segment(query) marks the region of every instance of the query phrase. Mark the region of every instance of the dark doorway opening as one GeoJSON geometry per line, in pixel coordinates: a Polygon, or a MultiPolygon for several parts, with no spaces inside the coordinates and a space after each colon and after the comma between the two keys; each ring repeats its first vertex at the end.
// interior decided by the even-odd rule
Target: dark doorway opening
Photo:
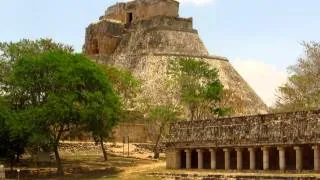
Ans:
{"type": "Polygon", "coordinates": [[[181,151],[181,169],[186,169],[186,153],[183,149],[183,151],[181,151]]]}
{"type": "Polygon", "coordinates": [[[230,169],[237,169],[237,154],[235,150],[234,149],[230,149],[230,169]]]}
{"type": "Polygon", "coordinates": [[[269,166],[270,170],[279,170],[279,153],[276,147],[271,147],[269,150],[269,166]]]}
{"type": "Polygon", "coordinates": [[[286,168],[288,170],[296,170],[296,155],[295,151],[293,147],[287,147],[285,152],[286,168]]]}
{"type": "Polygon", "coordinates": [[[131,24],[133,20],[133,12],[132,14],[131,12],[127,14],[127,24],[131,24]]]}
{"type": "Polygon", "coordinates": [[[311,146],[309,145],[305,145],[301,146],[302,148],[302,168],[305,170],[313,170],[314,168],[314,152],[311,146]]]}
{"type": "Polygon", "coordinates": [[[207,150],[206,149],[203,153],[203,158],[204,166],[203,164],[204,169],[210,169],[211,167],[211,153],[207,150]]]}
{"type": "Polygon", "coordinates": [[[242,152],[242,156],[243,160],[242,158],[243,162],[242,160],[243,164],[241,165],[243,165],[243,169],[246,169],[244,170],[249,169],[250,169],[250,155],[249,151],[244,149],[242,152]]]}
{"type": "Polygon", "coordinates": [[[220,169],[225,169],[224,157],[224,153],[222,149],[221,150],[220,148],[216,150],[216,168],[222,170],[220,169]]]}
{"type": "Polygon", "coordinates": [[[263,170],[263,151],[259,148],[257,148],[255,152],[256,159],[256,163],[255,163],[257,171],[258,170],[263,170]]]}
{"type": "Polygon", "coordinates": [[[192,150],[191,155],[191,168],[193,169],[197,169],[198,167],[198,154],[196,150],[192,150]]]}

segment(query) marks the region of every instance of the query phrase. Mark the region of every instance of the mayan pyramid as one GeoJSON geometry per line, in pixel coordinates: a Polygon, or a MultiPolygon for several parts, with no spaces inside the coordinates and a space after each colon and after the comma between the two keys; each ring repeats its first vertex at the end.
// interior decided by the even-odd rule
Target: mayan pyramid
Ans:
{"type": "Polygon", "coordinates": [[[225,57],[210,55],[199,36],[197,30],[193,29],[193,18],[179,18],[179,2],[172,0],[136,0],[125,3],[118,3],[108,8],[98,21],[89,25],[86,30],[86,35],[84,49],[85,54],[93,58],[100,63],[106,63],[129,69],[143,82],[142,89],[142,95],[149,98],[155,103],[162,103],[169,93],[164,91],[164,83],[167,77],[166,73],[168,60],[181,57],[190,57],[206,61],[219,70],[220,79],[224,85],[225,89],[230,93],[228,96],[228,105],[234,109],[236,115],[262,114],[267,112],[267,107],[252,89],[236,71],[225,57]]]}

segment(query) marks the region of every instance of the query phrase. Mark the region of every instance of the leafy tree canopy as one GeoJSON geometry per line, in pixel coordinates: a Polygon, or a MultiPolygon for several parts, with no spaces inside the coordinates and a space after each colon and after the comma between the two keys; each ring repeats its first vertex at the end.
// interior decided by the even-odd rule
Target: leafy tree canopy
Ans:
{"type": "Polygon", "coordinates": [[[106,75],[112,84],[115,90],[120,96],[122,100],[124,106],[127,110],[129,109],[133,109],[136,107],[136,103],[135,105],[137,95],[140,91],[141,82],[133,76],[133,74],[129,71],[125,69],[120,68],[109,65],[101,65],[106,75]]]}
{"type": "Polygon", "coordinates": [[[303,56],[299,58],[297,64],[289,67],[288,70],[290,75],[287,81],[283,86],[279,87],[279,91],[278,98],[276,104],[276,111],[294,111],[303,110],[320,109],[320,43],[316,42],[310,42],[308,43],[304,42],[303,45],[305,49],[305,52],[303,56]]]}
{"type": "Polygon", "coordinates": [[[62,51],[71,53],[73,50],[72,46],[70,46],[59,43],[54,42],[52,39],[46,39],[40,38],[42,39],[35,40],[23,39],[18,42],[0,42],[0,53],[1,51],[0,57],[1,61],[5,60],[10,61],[14,61],[18,59],[23,56],[28,55],[40,54],[41,53],[50,51],[54,50],[55,51],[62,51]]]}
{"type": "Polygon", "coordinates": [[[33,143],[47,146],[54,151],[56,156],[59,174],[63,174],[58,151],[59,141],[63,135],[71,131],[72,128],[85,127],[95,134],[103,134],[101,127],[111,126],[115,124],[118,109],[120,108],[118,96],[115,94],[111,85],[100,67],[81,54],[75,54],[65,51],[53,50],[37,54],[25,54],[15,60],[7,84],[9,88],[6,94],[19,115],[20,124],[28,128],[27,132],[32,132],[29,140],[33,143]]]}
{"type": "Polygon", "coordinates": [[[9,78],[13,68],[13,64],[17,61],[16,60],[22,57],[27,56],[37,55],[45,52],[52,51],[61,51],[69,53],[73,53],[73,49],[71,46],[58,43],[55,42],[51,39],[42,39],[44,38],[36,40],[23,39],[17,42],[0,42],[0,87],[1,89],[5,89],[5,91],[1,91],[0,90],[0,95],[4,93],[6,91],[10,91],[9,90],[5,88],[9,88],[7,84],[8,84],[8,78],[9,78]]]}
{"type": "Polygon", "coordinates": [[[156,106],[151,109],[148,115],[150,120],[152,120],[152,122],[149,128],[148,127],[149,133],[154,141],[155,145],[153,150],[154,152],[154,158],[159,158],[159,148],[160,140],[165,138],[164,136],[169,133],[165,131],[168,130],[167,125],[172,122],[176,121],[179,119],[178,114],[178,112],[174,106],[170,105],[158,105],[160,106],[156,106]]]}
{"type": "Polygon", "coordinates": [[[223,91],[223,86],[220,81],[218,75],[218,70],[214,68],[210,67],[210,65],[204,61],[198,60],[191,58],[184,58],[182,59],[177,59],[173,60],[169,63],[168,74],[172,77],[179,88],[180,97],[180,101],[186,106],[189,111],[191,116],[191,120],[197,120],[205,118],[213,114],[223,115],[226,112],[223,108],[217,107],[218,102],[221,100],[223,91]]]}

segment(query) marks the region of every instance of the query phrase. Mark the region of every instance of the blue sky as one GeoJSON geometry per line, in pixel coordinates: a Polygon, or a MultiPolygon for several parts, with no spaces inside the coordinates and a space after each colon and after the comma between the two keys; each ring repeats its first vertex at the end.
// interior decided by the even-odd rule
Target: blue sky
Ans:
{"type": "MultiPolygon", "coordinates": [[[[240,73],[258,93],[261,96],[265,96],[260,91],[272,88],[273,91],[285,78],[286,67],[295,63],[298,56],[302,54],[303,49],[299,43],[303,41],[320,41],[320,1],[315,0],[198,0],[184,0],[181,5],[180,10],[180,17],[194,17],[194,27],[198,29],[201,37],[211,54],[224,56],[228,57],[235,67],[240,73]]],[[[22,38],[29,38],[33,39],[43,37],[49,37],[61,42],[73,45],[77,51],[81,50],[84,40],[85,27],[91,22],[96,21],[108,6],[114,4],[116,0],[30,0],[26,1],[16,0],[1,0],[0,5],[0,41],[16,41],[22,38]]],[[[262,97],[270,105],[271,90],[268,90],[269,94],[269,101],[262,97]]]]}

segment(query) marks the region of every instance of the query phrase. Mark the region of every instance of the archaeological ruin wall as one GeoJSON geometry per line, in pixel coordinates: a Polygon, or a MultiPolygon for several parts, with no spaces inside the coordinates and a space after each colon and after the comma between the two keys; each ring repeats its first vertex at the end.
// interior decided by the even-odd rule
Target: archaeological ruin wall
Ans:
{"type": "Polygon", "coordinates": [[[168,138],[168,147],[182,148],[193,147],[226,147],[233,146],[242,147],[268,145],[286,145],[309,144],[315,144],[320,143],[320,111],[307,111],[303,112],[299,112],[276,114],[249,116],[225,118],[221,118],[201,121],[184,121],[171,124],[170,130],[170,134],[168,138]]]}
{"type": "Polygon", "coordinates": [[[309,111],[275,114],[248,116],[238,117],[222,118],[199,121],[183,121],[171,124],[170,131],[166,147],[166,152],[167,168],[176,169],[215,169],[228,170],[232,169],[239,170],[280,170],[283,172],[286,170],[295,170],[299,172],[306,170],[320,172],[320,110],[315,111],[309,111]]]}
{"type": "Polygon", "coordinates": [[[179,4],[177,1],[173,0],[137,0],[139,1],[135,1],[124,3],[118,3],[108,8],[104,16],[100,19],[112,19],[117,20],[123,22],[127,24],[133,23],[138,21],[150,19],[156,16],[161,16],[178,17],[179,9],[179,4]]]}

